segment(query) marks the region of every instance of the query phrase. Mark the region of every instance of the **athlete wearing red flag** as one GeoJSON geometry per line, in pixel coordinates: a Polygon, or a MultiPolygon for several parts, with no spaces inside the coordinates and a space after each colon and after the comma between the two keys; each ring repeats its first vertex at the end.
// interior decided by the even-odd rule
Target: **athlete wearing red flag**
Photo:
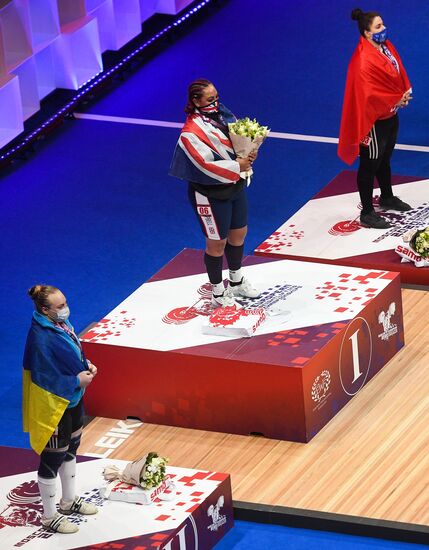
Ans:
{"type": "Polygon", "coordinates": [[[352,18],[358,22],[361,38],[349,64],[344,99],[338,150],[339,157],[348,164],[352,164],[359,154],[360,160],[357,181],[362,207],[360,219],[362,225],[375,228],[390,228],[389,222],[374,211],[372,199],[374,178],[376,176],[381,190],[380,205],[384,210],[406,211],[412,208],[392,194],[390,160],[396,141],[399,124],[397,112],[400,107],[406,106],[411,98],[411,86],[404,67],[398,53],[391,42],[387,38],[387,32],[381,17],[377,12],[363,12],[359,8],[352,11],[352,18]]]}

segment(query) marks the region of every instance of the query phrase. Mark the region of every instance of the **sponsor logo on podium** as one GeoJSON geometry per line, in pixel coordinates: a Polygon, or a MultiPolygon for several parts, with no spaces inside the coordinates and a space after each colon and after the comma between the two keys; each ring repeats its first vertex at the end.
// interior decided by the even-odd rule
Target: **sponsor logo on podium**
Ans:
{"type": "Polygon", "coordinates": [[[317,376],[312,386],[312,390],[311,390],[313,402],[314,401],[318,403],[327,395],[330,386],[331,380],[330,372],[328,370],[324,370],[319,376],[317,376]]]}
{"type": "Polygon", "coordinates": [[[40,526],[43,508],[39,491],[38,484],[33,480],[21,484],[10,491],[7,496],[9,503],[0,513],[0,529],[5,526],[16,527],[29,525],[36,526],[40,526]]]}
{"type": "Polygon", "coordinates": [[[378,335],[381,340],[386,341],[392,336],[398,333],[398,328],[396,323],[392,323],[392,318],[396,312],[396,306],[395,302],[391,302],[387,310],[385,311],[381,311],[378,317],[378,322],[383,326],[383,332],[378,335]]]}
{"type": "Polygon", "coordinates": [[[207,511],[207,515],[212,518],[212,523],[206,528],[212,531],[217,531],[222,525],[226,524],[227,520],[226,515],[221,515],[221,509],[224,504],[224,497],[222,494],[218,499],[217,503],[214,505],[210,505],[207,511]]]}
{"type": "MultiPolygon", "coordinates": [[[[199,316],[203,316],[207,317],[212,315],[214,308],[211,302],[212,292],[212,285],[206,282],[197,289],[197,298],[193,304],[176,308],[170,311],[162,317],[162,321],[167,324],[174,324],[178,325],[186,323],[199,316]]],[[[236,299],[241,305],[244,310],[253,310],[264,309],[268,311],[275,310],[279,313],[282,309],[281,302],[302,287],[298,285],[292,285],[281,283],[268,288],[261,293],[258,299],[253,299],[238,297],[236,299]]],[[[224,284],[227,285],[228,281],[224,279],[224,284]]],[[[234,317],[235,313],[231,313],[231,318],[234,317]]]]}
{"type": "Polygon", "coordinates": [[[329,229],[328,234],[335,236],[345,236],[355,232],[361,229],[361,225],[355,220],[344,220],[337,223],[329,229]]]}
{"type": "Polygon", "coordinates": [[[330,394],[328,392],[330,387],[331,381],[331,376],[329,370],[324,369],[315,379],[312,386],[311,391],[311,395],[312,399],[317,405],[314,410],[321,408],[325,403],[327,399],[330,394]]]}

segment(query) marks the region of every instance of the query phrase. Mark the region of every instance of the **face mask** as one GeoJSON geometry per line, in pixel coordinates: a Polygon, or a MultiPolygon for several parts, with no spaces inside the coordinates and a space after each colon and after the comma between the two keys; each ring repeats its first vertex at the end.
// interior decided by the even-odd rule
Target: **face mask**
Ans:
{"type": "Polygon", "coordinates": [[[203,107],[198,107],[198,109],[200,112],[207,113],[217,113],[219,110],[219,99],[218,99],[207,105],[203,107]]]}
{"type": "Polygon", "coordinates": [[[56,320],[56,322],[64,322],[68,319],[70,314],[70,310],[68,306],[66,306],[60,310],[56,312],[55,316],[56,320]]]}
{"type": "Polygon", "coordinates": [[[372,39],[375,43],[380,44],[384,43],[386,41],[387,37],[387,28],[384,29],[384,30],[377,33],[375,33],[372,35],[372,39]]]}

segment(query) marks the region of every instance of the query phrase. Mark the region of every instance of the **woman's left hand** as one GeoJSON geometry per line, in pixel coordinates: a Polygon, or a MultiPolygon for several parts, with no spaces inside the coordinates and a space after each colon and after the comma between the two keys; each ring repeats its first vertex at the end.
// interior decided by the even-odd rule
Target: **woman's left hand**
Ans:
{"type": "Polygon", "coordinates": [[[251,152],[250,152],[248,156],[249,159],[252,164],[256,159],[257,157],[257,151],[255,150],[251,152]]]}
{"type": "Polygon", "coordinates": [[[87,361],[88,365],[88,369],[93,376],[95,376],[97,373],[97,367],[89,361],[87,361]]]}

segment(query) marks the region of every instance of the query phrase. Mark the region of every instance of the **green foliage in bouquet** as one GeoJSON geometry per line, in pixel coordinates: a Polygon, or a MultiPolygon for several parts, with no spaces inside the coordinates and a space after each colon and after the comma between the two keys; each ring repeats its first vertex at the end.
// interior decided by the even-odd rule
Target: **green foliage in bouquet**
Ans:
{"type": "Polygon", "coordinates": [[[410,242],[411,247],[423,258],[429,258],[429,227],[424,228],[426,229],[416,231],[410,242]]]}
{"type": "Polygon", "coordinates": [[[166,464],[168,463],[168,459],[164,457],[160,457],[156,452],[150,452],[147,456],[144,468],[142,470],[140,478],[140,484],[143,489],[151,489],[158,486],[165,478],[166,470],[166,464]]]}
{"type": "Polygon", "coordinates": [[[248,137],[253,140],[257,137],[266,137],[269,131],[268,127],[260,125],[255,119],[250,119],[249,117],[245,117],[245,118],[237,120],[236,122],[228,124],[229,130],[232,133],[236,135],[248,137]]]}

